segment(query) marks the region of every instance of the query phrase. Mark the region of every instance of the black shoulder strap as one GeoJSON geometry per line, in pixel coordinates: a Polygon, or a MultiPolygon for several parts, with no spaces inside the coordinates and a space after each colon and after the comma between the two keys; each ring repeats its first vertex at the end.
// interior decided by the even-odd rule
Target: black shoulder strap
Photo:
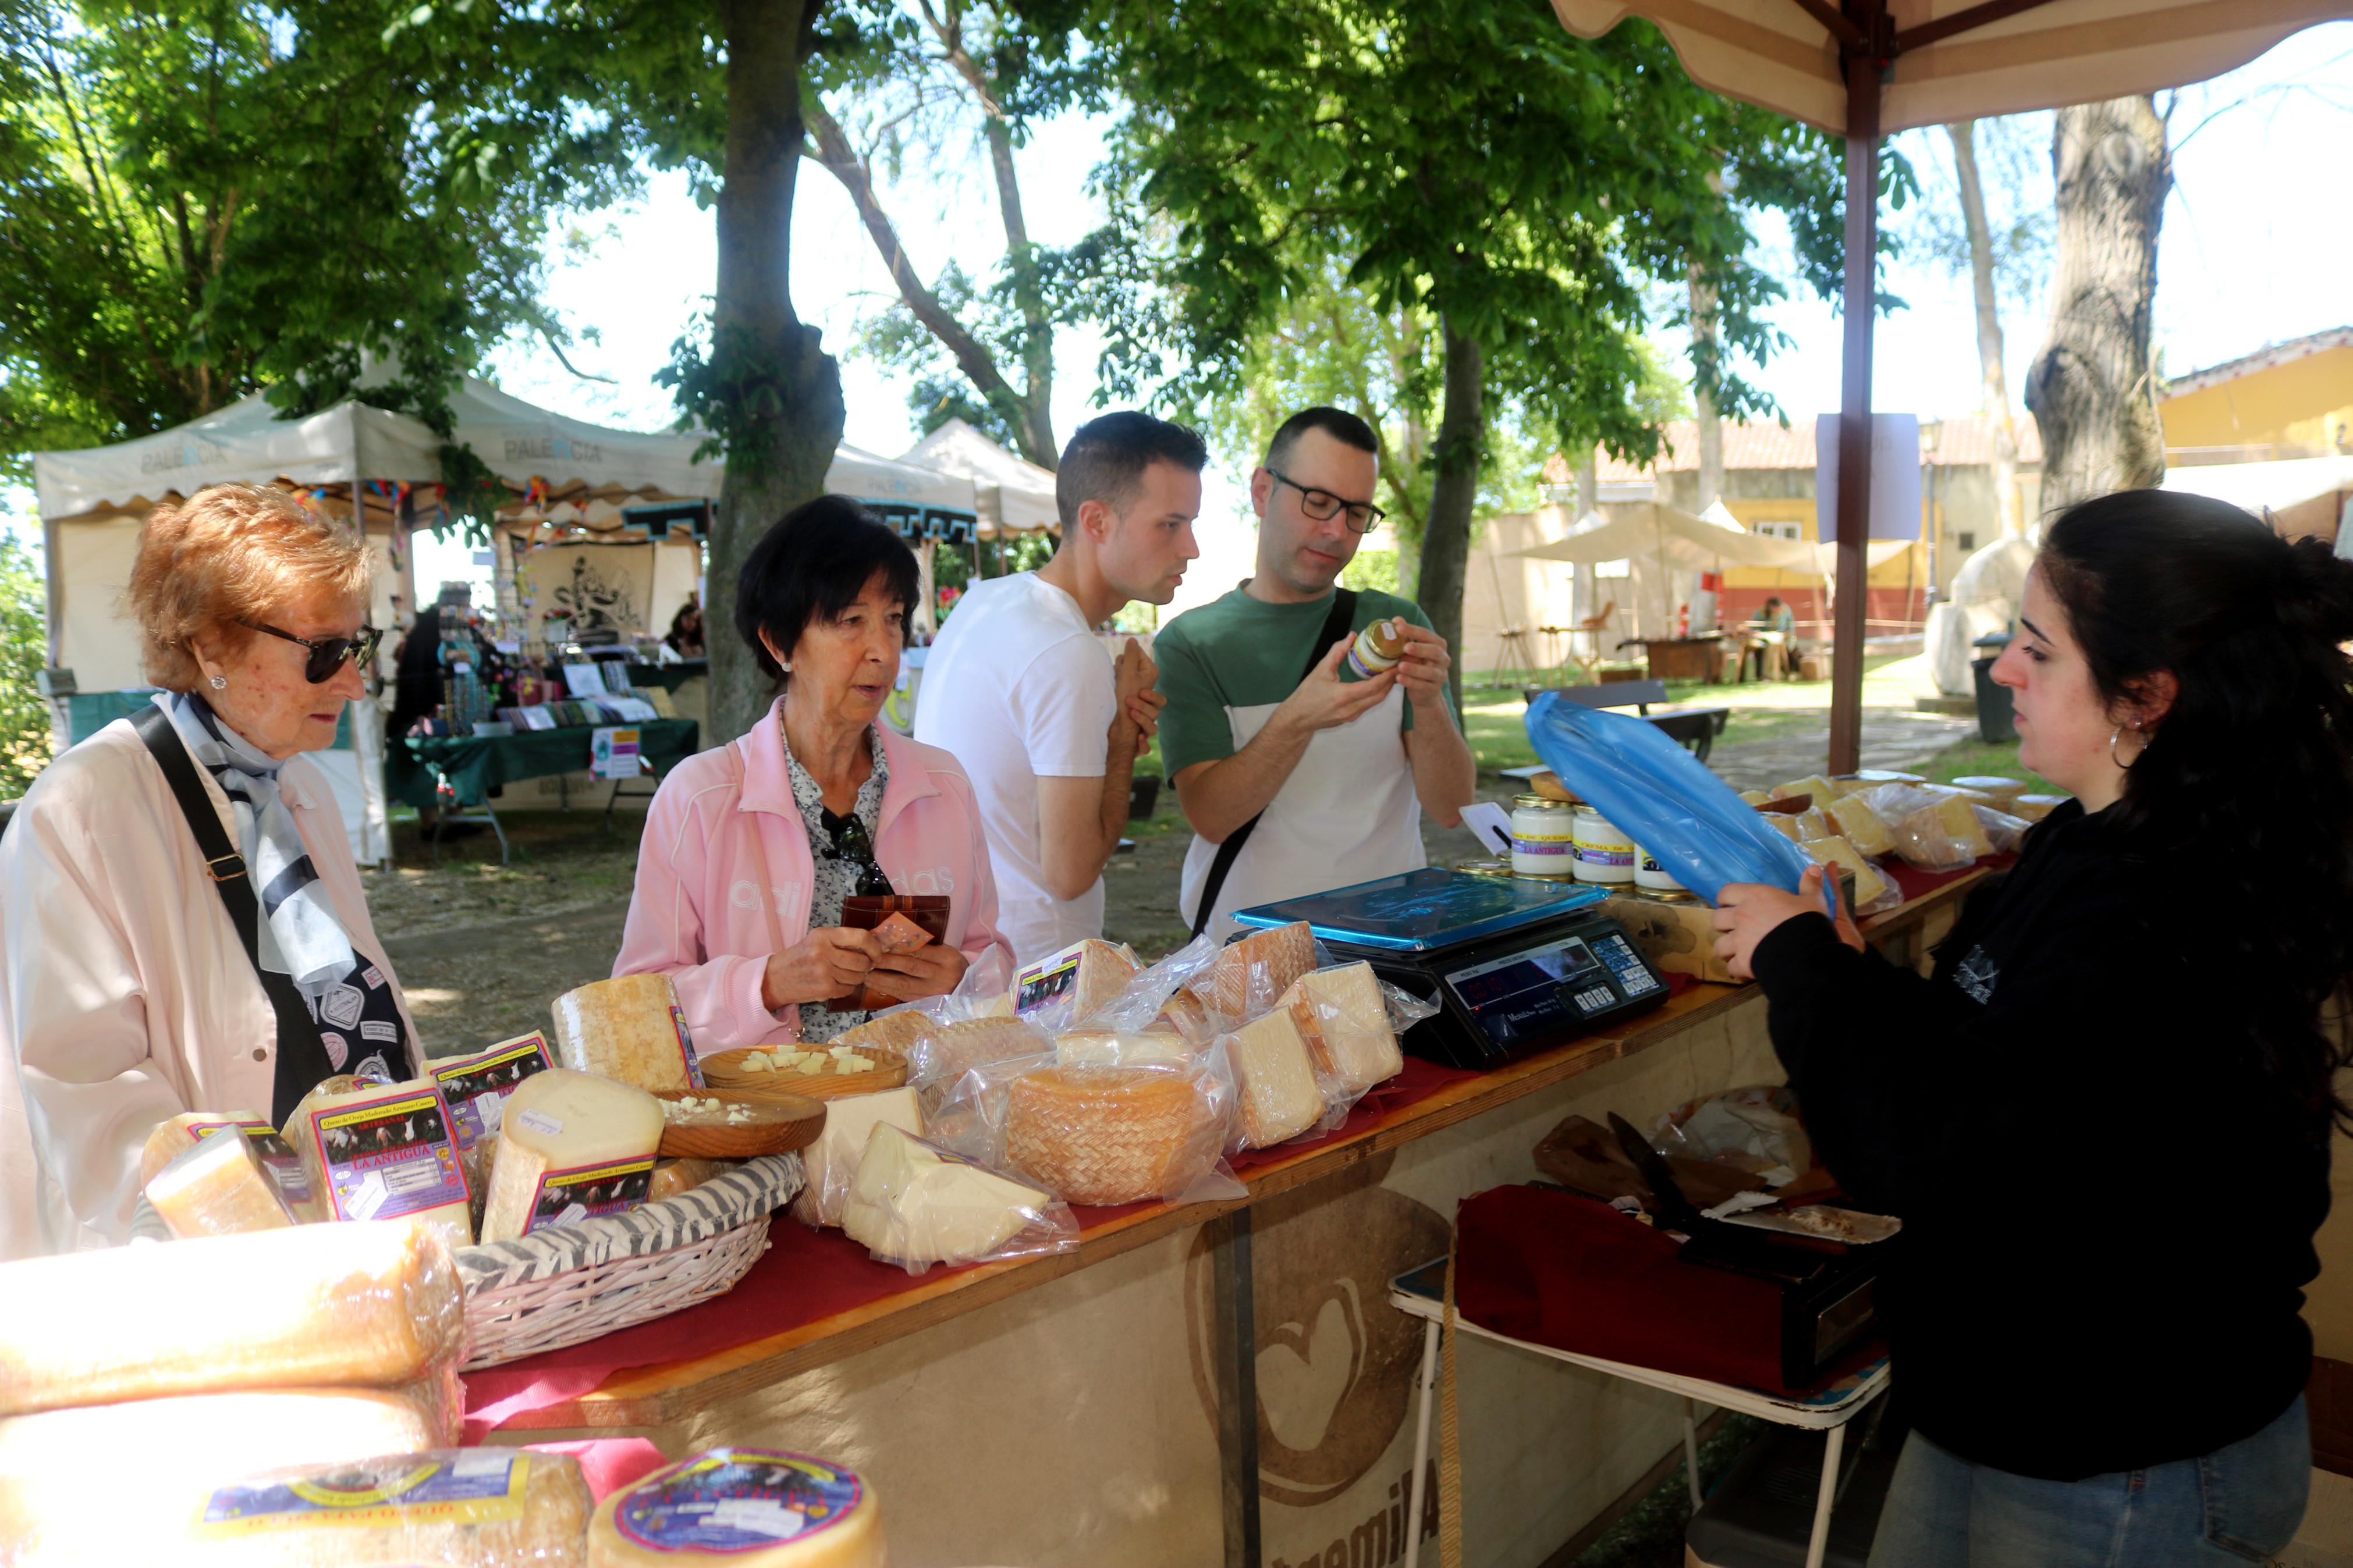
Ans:
{"type": "MultiPolygon", "coordinates": [[[[1197,939],[1207,928],[1219,897],[1235,862],[1263,816],[1263,810],[1233,831],[1219,845],[1205,879],[1191,933],[1197,939]]],[[[1330,647],[1351,630],[1358,596],[1354,589],[1338,588],[1324,624],[1311,647],[1299,679],[1303,682],[1313,674],[1330,647]]]]}
{"type": "Polygon", "coordinates": [[[151,704],[132,717],[134,728],[160,767],[179,805],[206,865],[206,870],[272,1006],[277,1020],[278,1062],[273,1087],[272,1121],[282,1125],[302,1096],[327,1074],[325,1048],[314,1018],[290,975],[269,970],[261,962],[259,944],[259,907],[244,858],[229,840],[183,741],[166,713],[151,704]],[[303,1076],[314,1065],[322,1070],[303,1076]]]}

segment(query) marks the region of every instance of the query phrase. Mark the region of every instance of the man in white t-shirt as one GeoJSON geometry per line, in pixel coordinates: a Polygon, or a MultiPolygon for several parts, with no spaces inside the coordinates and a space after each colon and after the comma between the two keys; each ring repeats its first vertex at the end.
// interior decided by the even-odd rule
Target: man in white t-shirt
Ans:
{"type": "Polygon", "coordinates": [[[914,727],[915,739],[952,752],[974,784],[990,847],[998,896],[998,926],[1023,964],[1103,931],[1103,872],[1126,822],[1134,761],[1157,731],[1156,668],[1132,638],[1115,663],[1093,630],[1131,601],[1168,604],[1198,551],[1193,536],[1208,451],[1193,431],[1136,412],[1103,415],[1079,428],[1062,455],[1056,486],[1061,534],[1055,556],[1040,570],[975,583],[958,602],[926,657],[914,727]]]}

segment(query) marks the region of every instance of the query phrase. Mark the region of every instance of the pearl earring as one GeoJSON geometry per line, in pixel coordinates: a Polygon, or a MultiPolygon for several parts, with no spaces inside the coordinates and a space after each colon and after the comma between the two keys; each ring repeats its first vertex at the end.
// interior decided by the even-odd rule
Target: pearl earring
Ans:
{"type": "Polygon", "coordinates": [[[216,690],[226,689],[227,683],[225,676],[216,674],[209,678],[209,685],[216,690]]]}

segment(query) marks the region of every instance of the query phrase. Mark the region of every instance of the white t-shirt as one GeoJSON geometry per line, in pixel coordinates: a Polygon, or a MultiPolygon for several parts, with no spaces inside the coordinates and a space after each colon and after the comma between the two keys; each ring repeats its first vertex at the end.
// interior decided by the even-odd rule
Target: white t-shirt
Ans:
{"type": "Polygon", "coordinates": [[[1104,892],[1100,878],[1079,900],[1059,900],[1048,890],[1042,869],[1038,777],[1101,777],[1107,769],[1108,730],[1118,706],[1113,661],[1071,595],[1029,572],[976,583],[960,599],[927,654],[918,697],[913,738],[955,754],[974,784],[990,849],[998,898],[998,925],[1022,964],[1103,931],[1104,892]]]}

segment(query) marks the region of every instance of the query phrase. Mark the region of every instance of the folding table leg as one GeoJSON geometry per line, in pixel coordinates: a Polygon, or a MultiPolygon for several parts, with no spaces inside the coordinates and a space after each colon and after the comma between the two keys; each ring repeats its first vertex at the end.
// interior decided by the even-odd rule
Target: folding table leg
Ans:
{"type": "Polygon", "coordinates": [[[1841,1425],[1829,1429],[1812,1530],[1805,1561],[1805,1568],[1821,1568],[1826,1556],[1830,1523],[1841,1472],[1845,1427],[1841,1425]]]}
{"type": "Polygon", "coordinates": [[[1431,1418],[1434,1408],[1441,1324],[1434,1318],[1426,1323],[1421,1367],[1418,1380],[1418,1410],[1416,1437],[1405,1530],[1407,1542],[1403,1568],[1418,1568],[1421,1521],[1426,1501],[1426,1488],[1431,1418]]]}
{"type": "Polygon", "coordinates": [[[1686,1395],[1682,1401],[1683,1440],[1689,1493],[1693,1509],[1695,1513],[1704,1502],[1699,1470],[1699,1459],[1694,1402],[1686,1395]]]}

